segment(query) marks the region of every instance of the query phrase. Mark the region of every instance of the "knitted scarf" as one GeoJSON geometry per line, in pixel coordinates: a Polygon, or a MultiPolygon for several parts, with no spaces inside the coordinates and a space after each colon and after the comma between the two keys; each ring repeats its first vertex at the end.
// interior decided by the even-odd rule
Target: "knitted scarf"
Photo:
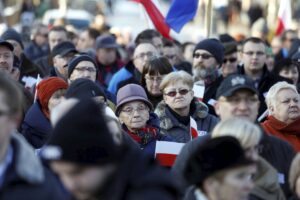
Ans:
{"type": "Polygon", "coordinates": [[[144,146],[146,145],[153,140],[157,138],[158,134],[158,129],[148,125],[144,127],[135,132],[131,132],[127,127],[123,127],[126,129],[124,129],[130,136],[130,137],[142,146],[144,146]]]}

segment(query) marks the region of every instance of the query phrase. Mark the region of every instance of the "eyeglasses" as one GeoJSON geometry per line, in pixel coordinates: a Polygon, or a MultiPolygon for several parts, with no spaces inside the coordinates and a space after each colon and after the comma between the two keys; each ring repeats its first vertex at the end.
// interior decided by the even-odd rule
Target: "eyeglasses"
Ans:
{"type": "Polygon", "coordinates": [[[248,56],[253,56],[255,54],[260,57],[261,56],[265,55],[265,53],[261,51],[253,52],[254,51],[250,51],[246,52],[242,52],[248,56]]]}
{"type": "Polygon", "coordinates": [[[142,112],[149,111],[149,108],[145,105],[141,105],[136,108],[130,107],[126,107],[120,111],[123,112],[129,115],[131,115],[135,112],[133,111],[137,111],[138,113],[142,112]]]}
{"type": "Polygon", "coordinates": [[[202,57],[202,59],[208,59],[215,56],[209,54],[205,54],[195,53],[194,52],[193,57],[198,59],[198,58],[202,57]]]}
{"type": "Polygon", "coordinates": [[[73,69],[79,72],[82,72],[87,71],[91,73],[97,72],[96,71],[96,69],[91,67],[79,67],[81,68],[77,68],[73,69]]]}
{"type": "Polygon", "coordinates": [[[223,62],[224,64],[228,62],[226,61],[229,61],[229,63],[233,63],[237,61],[237,58],[230,58],[226,59],[227,58],[223,59],[223,62]]]}
{"type": "Polygon", "coordinates": [[[156,81],[157,82],[161,82],[163,80],[164,76],[151,76],[147,75],[145,76],[146,80],[147,80],[151,82],[155,82],[156,81]]]}
{"type": "Polygon", "coordinates": [[[134,57],[136,59],[145,59],[147,55],[148,58],[150,58],[156,55],[155,53],[151,52],[147,52],[139,54],[134,57]]]}
{"type": "Polygon", "coordinates": [[[187,94],[190,90],[186,89],[178,89],[180,90],[171,91],[164,93],[166,95],[171,97],[175,97],[177,94],[178,93],[183,96],[187,94]]]}

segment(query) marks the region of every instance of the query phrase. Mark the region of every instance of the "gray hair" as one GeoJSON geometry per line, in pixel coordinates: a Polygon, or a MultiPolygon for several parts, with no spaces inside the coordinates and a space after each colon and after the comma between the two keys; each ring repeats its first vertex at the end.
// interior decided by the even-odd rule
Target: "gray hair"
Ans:
{"type": "Polygon", "coordinates": [[[184,71],[181,70],[179,71],[172,72],[165,76],[162,81],[159,88],[162,92],[168,85],[173,84],[179,81],[181,81],[185,84],[187,84],[192,90],[193,86],[193,79],[191,75],[184,71]]]}

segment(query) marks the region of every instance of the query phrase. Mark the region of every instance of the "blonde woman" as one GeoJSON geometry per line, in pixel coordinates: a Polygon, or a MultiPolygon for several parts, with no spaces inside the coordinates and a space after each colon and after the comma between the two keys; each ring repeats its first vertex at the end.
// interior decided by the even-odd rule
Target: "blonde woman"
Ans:
{"type": "Polygon", "coordinates": [[[278,177],[277,172],[269,163],[259,156],[259,143],[262,134],[258,126],[246,120],[238,118],[230,118],[230,119],[220,122],[214,129],[212,133],[212,138],[223,136],[232,136],[238,139],[245,151],[246,156],[251,159],[257,161],[257,171],[253,178],[255,185],[254,189],[250,192],[251,199],[278,200],[284,200],[285,197],[282,191],[278,182],[278,177]]]}

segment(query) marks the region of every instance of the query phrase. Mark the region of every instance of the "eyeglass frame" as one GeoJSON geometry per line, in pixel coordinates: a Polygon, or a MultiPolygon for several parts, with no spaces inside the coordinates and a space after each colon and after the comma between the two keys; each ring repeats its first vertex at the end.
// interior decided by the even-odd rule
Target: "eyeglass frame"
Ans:
{"type": "Polygon", "coordinates": [[[80,66],[78,69],[77,67],[75,68],[73,69],[79,72],[82,72],[87,71],[91,73],[96,73],[97,71],[97,69],[90,67],[80,66]],[[92,69],[94,70],[91,70],[92,69]]]}
{"type": "Polygon", "coordinates": [[[175,91],[173,90],[174,91],[164,92],[163,94],[169,97],[175,97],[178,93],[182,96],[184,96],[188,94],[191,90],[189,89],[176,89],[175,91]],[[172,93],[175,92],[175,94],[174,95],[170,95],[170,93],[172,93]],[[181,92],[184,91],[183,93],[181,92]]]}

